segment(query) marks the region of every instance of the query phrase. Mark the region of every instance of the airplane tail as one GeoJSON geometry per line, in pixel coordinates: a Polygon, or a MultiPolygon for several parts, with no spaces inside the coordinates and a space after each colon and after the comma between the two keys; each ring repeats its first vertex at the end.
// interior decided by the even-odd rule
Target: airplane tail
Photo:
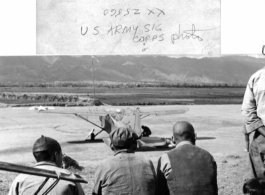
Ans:
{"type": "Polygon", "coordinates": [[[105,116],[100,116],[99,119],[100,119],[102,128],[109,134],[113,131],[119,127],[126,126],[131,127],[134,131],[139,137],[141,136],[143,131],[141,127],[141,123],[140,112],[138,108],[133,112],[134,119],[133,117],[129,124],[125,124],[123,121],[117,120],[109,114],[108,114],[105,116]]]}
{"type": "Polygon", "coordinates": [[[109,115],[108,113],[106,116],[99,116],[99,120],[100,118],[102,128],[109,134],[111,132],[112,128],[112,127],[114,124],[110,116],[109,115]]]}
{"type": "Polygon", "coordinates": [[[126,125],[121,121],[117,121],[112,117],[108,114],[105,116],[100,116],[99,119],[100,119],[102,128],[109,134],[109,133],[115,129],[118,129],[116,128],[126,125]]]}

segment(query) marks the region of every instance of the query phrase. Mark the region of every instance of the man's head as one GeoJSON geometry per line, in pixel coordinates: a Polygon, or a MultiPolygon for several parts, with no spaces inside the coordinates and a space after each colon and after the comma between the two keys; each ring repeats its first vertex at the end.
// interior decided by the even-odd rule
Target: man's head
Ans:
{"type": "Polygon", "coordinates": [[[124,126],[120,126],[122,127],[119,127],[115,130],[111,132],[109,136],[111,141],[111,144],[114,150],[117,151],[123,149],[130,149],[134,150],[135,149],[137,145],[137,141],[136,141],[138,138],[137,134],[129,127],[124,126]]]}
{"type": "Polygon", "coordinates": [[[177,122],[173,127],[173,136],[176,143],[177,144],[183,141],[190,141],[195,145],[196,138],[194,129],[192,125],[188,122],[184,121],[179,121],[181,122],[177,122]]]}
{"type": "Polygon", "coordinates": [[[255,179],[251,179],[244,184],[243,187],[243,193],[247,195],[247,194],[250,195],[265,195],[265,178],[253,178],[255,179]]]}
{"type": "Polygon", "coordinates": [[[61,167],[62,165],[62,153],[60,145],[57,141],[49,137],[46,137],[42,135],[39,139],[36,140],[33,146],[33,154],[37,162],[46,161],[55,163],[58,167],[61,167]]]}

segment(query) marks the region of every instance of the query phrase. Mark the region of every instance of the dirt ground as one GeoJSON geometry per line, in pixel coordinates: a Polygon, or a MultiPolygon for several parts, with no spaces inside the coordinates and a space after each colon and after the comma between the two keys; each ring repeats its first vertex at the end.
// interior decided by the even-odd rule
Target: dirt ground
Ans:
{"type": "MultiPolygon", "coordinates": [[[[99,139],[108,135],[104,133],[97,137],[98,142],[83,142],[88,132],[94,127],[90,124],[72,115],[40,113],[31,111],[27,108],[0,108],[0,161],[22,164],[32,166],[35,162],[32,153],[32,148],[34,141],[42,135],[53,137],[62,144],[63,152],[79,162],[86,169],[79,173],[89,182],[83,186],[86,194],[90,194],[93,186],[93,175],[97,165],[100,161],[113,155],[113,152],[99,139]]],[[[214,157],[217,163],[218,169],[218,186],[220,195],[231,194],[235,195],[242,194],[242,188],[244,181],[251,177],[248,159],[248,155],[244,150],[245,145],[242,130],[243,121],[240,112],[240,105],[191,105],[187,106],[163,106],[141,107],[144,111],[153,110],[175,109],[185,107],[190,109],[187,113],[179,115],[151,116],[142,120],[142,124],[149,126],[152,131],[154,136],[171,137],[172,131],[172,127],[176,121],[186,120],[192,123],[196,130],[198,139],[196,143],[199,146],[209,151],[214,157]]],[[[0,194],[7,194],[13,179],[19,174],[2,171],[0,171],[0,194]]],[[[162,150],[154,150],[152,151],[139,151],[136,155],[142,155],[152,160],[156,167],[159,156],[166,152],[162,150]]],[[[89,108],[85,107],[75,107],[69,108],[56,108],[56,112],[84,112],[89,108]]],[[[90,116],[89,119],[99,124],[98,116],[90,116]]],[[[97,109],[95,107],[90,109],[97,109]]]]}

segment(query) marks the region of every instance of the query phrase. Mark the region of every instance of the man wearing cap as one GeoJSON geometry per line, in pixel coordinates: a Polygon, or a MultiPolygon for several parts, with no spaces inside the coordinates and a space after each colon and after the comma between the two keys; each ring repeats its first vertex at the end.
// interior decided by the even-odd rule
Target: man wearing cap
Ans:
{"type": "Polygon", "coordinates": [[[216,163],[210,153],[196,146],[195,145],[196,138],[193,126],[189,123],[185,121],[182,121],[175,124],[173,128],[173,137],[176,143],[176,148],[173,149],[159,158],[157,168],[157,173],[159,194],[164,195],[180,195],[218,195],[217,178],[217,168],[216,163]]]}
{"type": "Polygon", "coordinates": [[[134,152],[136,148],[138,136],[133,131],[130,127],[123,126],[118,128],[110,133],[111,147],[114,152],[115,152],[114,156],[100,163],[95,173],[94,180],[94,187],[92,193],[94,195],[120,194],[141,195],[152,195],[156,194],[157,190],[157,181],[154,167],[151,161],[144,158],[135,154],[134,152]]]}
{"type": "MultiPolygon", "coordinates": [[[[70,171],[60,168],[62,165],[62,153],[60,145],[57,141],[49,137],[41,136],[41,138],[37,139],[33,147],[33,154],[37,162],[34,167],[37,168],[55,171],[58,173],[63,173],[70,174],[70,171]]],[[[34,194],[38,189],[46,178],[42,177],[24,174],[19,174],[13,182],[9,191],[9,195],[19,195],[26,194],[24,195],[34,194]]],[[[60,180],[56,186],[48,193],[51,195],[66,195],[70,194],[77,195],[84,195],[83,190],[79,183],[75,183],[68,181],[60,180]]],[[[49,188],[56,179],[50,178],[38,194],[41,194],[49,188]]]]}

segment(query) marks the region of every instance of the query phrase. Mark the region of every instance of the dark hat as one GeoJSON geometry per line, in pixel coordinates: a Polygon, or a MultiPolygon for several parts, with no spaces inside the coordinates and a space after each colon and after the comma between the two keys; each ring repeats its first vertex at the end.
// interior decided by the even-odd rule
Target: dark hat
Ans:
{"type": "Polygon", "coordinates": [[[33,153],[36,152],[46,151],[50,150],[55,151],[61,150],[60,144],[55,140],[49,137],[46,137],[42,135],[41,138],[37,139],[33,146],[33,153]]]}
{"type": "Polygon", "coordinates": [[[110,133],[109,137],[110,137],[111,142],[114,146],[118,146],[123,147],[129,146],[138,139],[138,138],[137,134],[129,127],[123,126],[122,127],[118,127],[117,129],[110,133]]]}

